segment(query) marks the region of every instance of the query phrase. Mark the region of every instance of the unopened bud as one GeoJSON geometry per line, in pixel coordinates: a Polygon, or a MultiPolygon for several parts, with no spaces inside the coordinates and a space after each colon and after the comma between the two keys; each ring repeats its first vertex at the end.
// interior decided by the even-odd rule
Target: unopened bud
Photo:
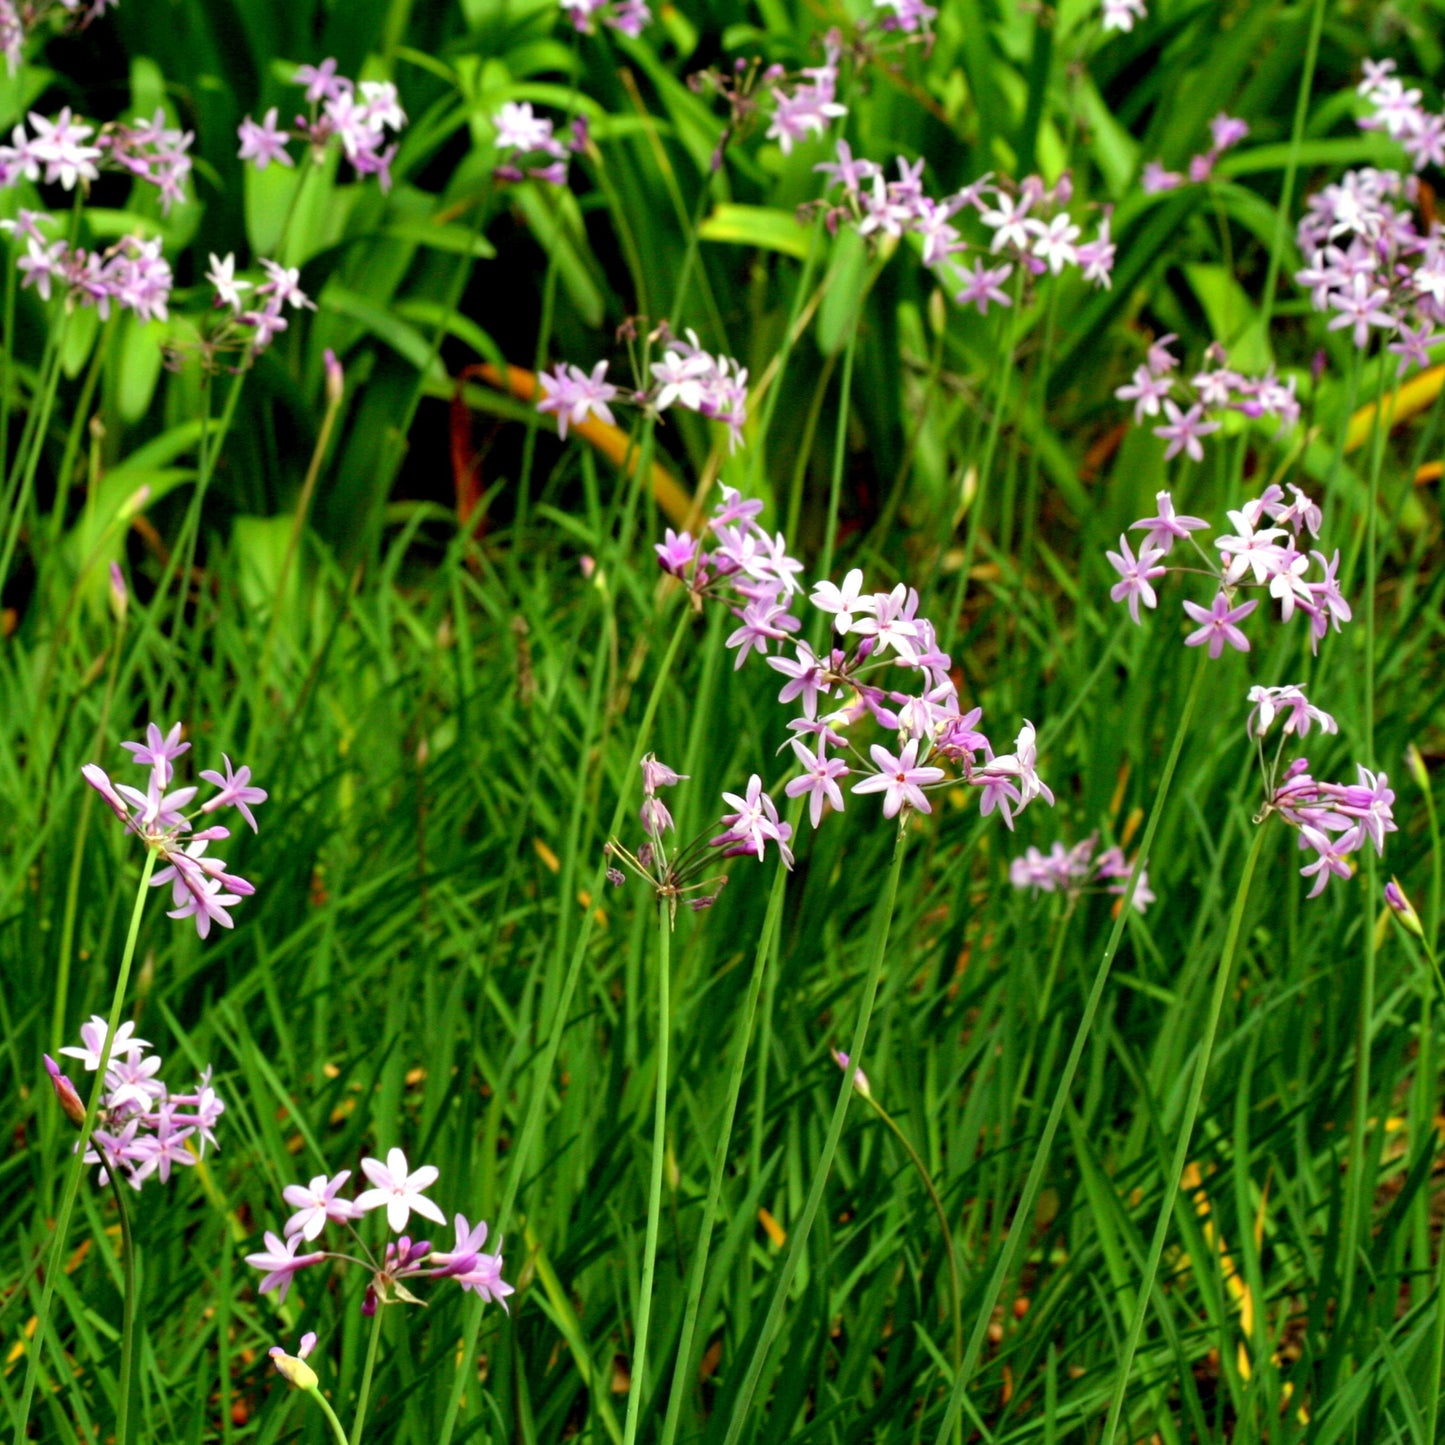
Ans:
{"type": "Polygon", "coordinates": [[[319,1378],[314,1370],[301,1358],[289,1355],[279,1346],[274,1346],[269,1352],[276,1369],[292,1386],[305,1391],[315,1391],[319,1384],[319,1378]]]}
{"type": "MultiPolygon", "coordinates": [[[[855,1090],[864,1097],[871,1100],[872,1096],[871,1089],[868,1079],[861,1069],[854,1067],[852,1071],[852,1083],[855,1090]]],[[[841,1069],[848,1070],[849,1064],[849,1056],[833,1047],[830,1052],[841,1069]]]]}
{"type": "Polygon", "coordinates": [[[124,622],[128,608],[128,592],[122,571],[118,563],[112,562],[109,569],[110,591],[110,604],[112,612],[117,622],[124,622]]]}
{"type": "Polygon", "coordinates": [[[86,1109],[71,1081],[60,1069],[55,1060],[47,1054],[44,1057],[45,1068],[50,1077],[57,1100],[66,1116],[77,1128],[82,1128],[85,1120],[86,1109]]]}
{"type": "Polygon", "coordinates": [[[149,484],[141,484],[125,501],[121,506],[119,516],[124,520],[128,520],[145,508],[151,498],[151,488],[149,484]]]}
{"type": "Polygon", "coordinates": [[[344,393],[344,375],[342,367],[334,351],[328,347],[324,352],[324,359],[326,383],[326,394],[328,405],[334,407],[341,403],[344,393]]]}
{"type": "Polygon", "coordinates": [[[1406,930],[1422,940],[1425,936],[1423,926],[1419,916],[1413,905],[1393,875],[1391,879],[1385,886],[1384,893],[1386,901],[1406,930]]]}

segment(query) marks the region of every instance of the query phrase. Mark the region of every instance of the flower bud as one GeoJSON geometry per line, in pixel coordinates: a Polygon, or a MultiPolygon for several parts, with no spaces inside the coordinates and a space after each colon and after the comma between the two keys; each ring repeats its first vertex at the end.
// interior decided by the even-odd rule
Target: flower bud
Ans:
{"type": "Polygon", "coordinates": [[[128,609],[128,592],[122,571],[118,563],[111,562],[109,572],[111,610],[117,622],[124,622],[128,609]]]}
{"type": "Polygon", "coordinates": [[[319,1378],[315,1372],[303,1359],[289,1355],[279,1346],[274,1346],[269,1352],[276,1369],[291,1386],[307,1391],[315,1391],[319,1384],[319,1378]]]}
{"type": "Polygon", "coordinates": [[[332,407],[339,405],[344,396],[344,373],[340,362],[331,348],[327,348],[324,353],[327,404],[332,407]]]}
{"type": "Polygon", "coordinates": [[[1385,886],[1384,893],[1386,901],[1406,930],[1422,940],[1425,936],[1423,926],[1419,916],[1413,905],[1393,875],[1391,879],[1385,886]]]}
{"type": "MultiPolygon", "coordinates": [[[[852,1083],[855,1090],[864,1097],[871,1100],[872,1096],[870,1084],[866,1076],[860,1068],[853,1068],[852,1073],[852,1083]]],[[[833,1047],[831,1052],[834,1059],[842,1069],[847,1070],[849,1065],[849,1056],[833,1047]]]]}
{"type": "Polygon", "coordinates": [[[1406,760],[1407,768],[1417,786],[1428,793],[1429,787],[1428,773],[1424,759],[1417,745],[1411,743],[1406,750],[1406,760]]]}
{"type": "Polygon", "coordinates": [[[60,1069],[57,1062],[47,1053],[44,1057],[45,1066],[49,1075],[58,1101],[67,1118],[78,1128],[82,1128],[85,1120],[86,1108],[70,1080],[60,1069]]]}

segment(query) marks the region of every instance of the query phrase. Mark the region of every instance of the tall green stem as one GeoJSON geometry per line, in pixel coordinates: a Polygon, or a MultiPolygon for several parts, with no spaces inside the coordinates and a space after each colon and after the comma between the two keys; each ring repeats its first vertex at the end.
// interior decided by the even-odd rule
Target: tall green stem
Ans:
{"type": "Polygon", "coordinates": [[[728,1096],[688,1283],[683,1325],[677,1351],[661,1445],[673,1445],[692,1364],[693,1346],[713,1228],[715,1223],[730,1144],[761,987],[781,915],[788,873],[779,861],[774,878],[742,1017],[738,1025],[736,1052],[732,1064],[728,1096]]]}
{"type": "Polygon", "coordinates": [[[945,1208],[921,1156],[890,1113],[877,1100],[870,1092],[863,1094],[866,1101],[890,1130],[909,1158],[930,1199],[941,1231],[948,1267],[955,1369],[962,1362],[963,1336],[961,1316],[961,1282],[952,1230],[945,1208]]]}
{"type": "Polygon", "coordinates": [[[378,1303],[373,1319],[358,1397],[357,1407],[350,1436],[350,1445],[361,1445],[379,1344],[385,1307],[378,1303]]]}
{"type": "MultiPolygon", "coordinates": [[[[537,1080],[517,1142],[497,1218],[497,1235],[502,1237],[509,1223],[520,1184],[529,1172],[531,1154],[547,1100],[547,1083],[552,1075],[568,1019],[572,998],[583,969],[597,910],[589,906],[586,910],[570,957],[561,992],[552,1015],[547,1040],[535,1076],[537,1080]]],[[[633,778],[650,739],[652,727],[673,663],[692,620],[686,606],[681,611],[640,722],[626,776],[633,778]]],[[[482,1301],[471,1301],[465,1328],[461,1367],[456,1370],[443,1426],[436,1445],[450,1445],[481,1323],[482,1301]]],[[[616,836],[630,803],[628,793],[620,791],[606,837],[616,836]]],[[[604,886],[608,861],[604,855],[595,870],[588,897],[596,900],[604,886]]]]}
{"type": "Polygon", "coordinates": [[[949,1397],[938,1439],[945,1440],[952,1434],[965,1403],[967,1388],[982,1352],[994,1309],[1012,1272],[1018,1254],[1029,1235],[1034,1210],[1049,1157],[1129,914],[1137,883],[1147,865],[1163,809],[1200,694],[1209,659],[1201,655],[1158,786],[1138,854],[1123,891],[1121,903],[1068,1056],[1006,1240],[986,1290],[949,1397]]]}
{"type": "Polygon", "coordinates": [[[627,1411],[624,1428],[624,1445],[634,1445],[646,1386],[646,1351],[650,1322],[660,1217],[666,1142],[667,1084],[670,1030],[670,947],[671,925],[667,901],[658,901],[659,930],[657,998],[658,1002],[657,1076],[655,1086],[654,1131],[641,1283],[627,1411]]]}
{"type": "MultiPolygon", "coordinates": [[[[852,1070],[846,1068],[820,1159],[814,1169],[812,1183],[801,1218],[790,1236],[788,1252],[783,1261],[758,1338],[734,1403],[724,1445],[738,1445],[764,1365],[778,1330],[791,1285],[802,1258],[830,1175],[853,1087],[852,1070]]],[[[896,830],[891,864],[874,923],[869,964],[858,1018],[848,1056],[854,1069],[860,1067],[887,948],[906,842],[906,812],[896,830]]]]}
{"type": "Polygon", "coordinates": [[[68,1165],[65,1186],[46,1265],[36,1327],[28,1356],[15,1443],[25,1445],[29,1416],[38,1379],[40,1357],[47,1335],[56,1279],[61,1271],[70,1222],[84,1168],[83,1159],[95,1124],[111,1054],[112,1042],[117,1032],[133,962],[144,906],[157,855],[147,848],[108,1019],[108,1026],[90,1093],[80,1139],[68,1165]]]}
{"type": "Polygon", "coordinates": [[[122,1237],[123,1305],[122,1349],[118,1392],[116,1438],[117,1445],[129,1445],[130,1437],[129,1423],[131,1390],[134,1371],[134,1349],[138,1299],[136,1256],[131,1223],[122,1187],[115,1171],[109,1170],[109,1180],[119,1213],[122,1237]]]}
{"type": "Polygon", "coordinates": [[[1210,1004],[1210,1010],[1170,1169],[1164,1180],[1162,1208],[1157,1221],[1117,1377],[1101,1445],[1113,1445],[1125,1403],[1130,1372],[1152,1296],[1162,1254],[1192,1143],[1223,1007],[1231,977],[1252,880],[1265,836],[1264,826],[1257,826],[1236,894],[1210,1004]]]}

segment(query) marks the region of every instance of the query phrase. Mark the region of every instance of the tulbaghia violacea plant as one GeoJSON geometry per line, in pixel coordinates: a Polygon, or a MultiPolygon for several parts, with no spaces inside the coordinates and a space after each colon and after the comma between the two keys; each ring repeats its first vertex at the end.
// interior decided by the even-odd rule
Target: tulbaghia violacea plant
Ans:
{"type": "Polygon", "coordinates": [[[1308,897],[1319,896],[1332,876],[1347,878],[1353,873],[1348,857],[1368,844],[1382,857],[1386,835],[1398,829],[1393,817],[1394,794],[1383,771],[1375,773],[1357,764],[1357,781],[1352,784],[1321,782],[1311,777],[1309,760],[1301,756],[1281,768],[1281,756],[1286,738],[1306,736],[1314,724],[1324,733],[1337,732],[1336,720],[1309,701],[1301,687],[1291,686],[1251,688],[1247,731],[1256,743],[1264,785],[1264,802],[1254,821],[1258,824],[1275,815],[1299,832],[1299,848],[1314,855],[1300,870],[1302,876],[1314,878],[1308,897]],[[1272,757],[1266,757],[1264,741],[1278,720],[1281,728],[1272,757]]]}
{"type": "Polygon", "coordinates": [[[695,332],[688,330],[686,339],[677,338],[664,323],[647,338],[661,348],[661,360],[645,363],[648,383],[629,391],[607,381],[608,361],[599,362],[590,373],[565,362],[538,376],[543,396],[536,404],[538,412],[556,414],[560,435],[565,438],[569,424],[576,427],[591,417],[613,424],[612,403],[629,403],[660,414],[675,405],[726,425],[732,449],[742,442],[747,413],[747,370],[727,355],[714,356],[702,349],[695,332]]]}
{"type": "Polygon", "coordinates": [[[264,1250],[246,1256],[247,1263],[263,1272],[260,1290],[279,1289],[278,1301],[283,1301],[297,1272],[330,1260],[359,1265],[372,1275],[362,1303],[362,1314],[374,1315],[379,1304],[422,1303],[411,1291],[423,1279],[451,1279],[485,1301],[503,1304],[514,1288],[502,1280],[501,1240],[493,1254],[483,1250],[489,1228],[484,1221],[473,1225],[460,1213],[453,1218],[454,1240],[451,1249],[433,1249],[431,1242],[405,1234],[412,1213],[445,1227],[447,1218],[425,1192],[440,1175],[435,1166],[410,1167],[403,1149],[392,1148],[385,1159],[364,1158],[360,1166],[370,1187],[348,1199],[340,1194],[352,1176],[350,1169],[285,1187],[283,1198],[293,1209],[280,1236],[267,1230],[264,1250]],[[357,1227],[357,1222],[377,1211],[384,1211],[389,1237],[373,1250],[357,1227]],[[361,1255],[313,1246],[329,1227],[343,1226],[350,1234],[349,1246],[361,1255]]]}
{"type": "Polygon", "coordinates": [[[1268,418],[1278,420],[1278,436],[1294,426],[1302,411],[1295,390],[1295,378],[1280,379],[1271,369],[1261,376],[1250,377],[1226,366],[1222,349],[1212,345],[1206,353],[1205,365],[1186,381],[1168,344],[1176,339],[1171,333],[1150,344],[1145,361],[1136,367],[1129,382],[1117,387],[1114,394],[1118,399],[1133,402],[1136,426],[1163,414],[1164,419],[1152,427],[1153,434],[1167,441],[1166,462],[1182,452],[1192,461],[1203,460],[1202,438],[1220,430],[1223,415],[1233,413],[1253,419],[1268,418]]]}
{"type": "MultiPolygon", "coordinates": [[[[670,922],[674,922],[679,903],[685,903],[695,912],[711,907],[728,878],[713,872],[714,861],[708,847],[719,842],[703,833],[681,848],[670,845],[667,835],[676,831],[671,811],[657,791],[688,779],[649,753],[641,759],[644,799],[639,815],[646,837],[635,853],[615,838],[608,841],[605,851],[609,861],[607,879],[616,887],[627,881],[624,868],[642,880],[667,907],[670,922]]],[[[780,818],[770,799],[759,803],[762,781],[754,774],[748,787],[760,814],[758,837],[776,842],[789,865],[793,859],[788,846],[792,827],[780,818]]],[[[723,796],[741,808],[747,806],[746,801],[729,793],[723,796]]]]}
{"type": "Polygon", "coordinates": [[[408,122],[400,105],[396,87],[391,82],[355,82],[338,73],[335,58],[324,58],[318,66],[304,65],[295,70],[291,83],[305,87],[305,98],[310,108],[307,115],[297,115],[290,131],[277,127],[277,107],[270,107],[259,124],[248,114],[238,128],[239,157],[263,171],[272,163],[290,167],[294,162],[288,147],[293,138],[306,142],[313,158],[319,161],[334,141],[359,177],[377,175],[382,191],[391,189],[390,165],[397,151],[396,136],[408,122]]]}
{"type": "MultiPolygon", "coordinates": [[[[1114,846],[1096,854],[1097,838],[1092,835],[1070,848],[1056,841],[1046,856],[1033,846],[1010,863],[1010,881],[1015,888],[1051,893],[1060,892],[1073,902],[1086,893],[1100,891],[1123,896],[1132,867],[1120,847],[1114,846]]],[[[1133,908],[1142,914],[1156,898],[1149,887],[1147,870],[1141,868],[1131,901],[1133,908]]]]}
{"type": "MultiPolygon", "coordinates": [[[[833,645],[818,653],[792,636],[802,625],[791,609],[801,565],[787,554],[784,538],[771,536],[756,520],[763,506],[726,487],[709,525],[712,547],[670,531],[656,550],[662,568],[684,582],[698,606],[706,596],[727,596],[742,625],[727,639],[738,651],[738,667],[753,650],[786,679],[778,700],[802,709],[786,726],[795,736],[787,743],[804,771],[784,787],[788,797],[807,797],[813,827],[819,826],[826,810],[844,810],[842,779],[852,777],[852,795],[881,794],[883,817],[893,819],[906,809],[930,813],[929,791],[961,784],[980,789],[982,814],[998,811],[1006,825],[1036,797],[1053,804],[1053,795],[1037,773],[1035,728],[1025,720],[1012,753],[999,755],[980,729],[981,707],[964,711],[951,673],[953,661],[939,648],[933,623],[918,613],[918,592],[900,583],[889,592],[866,592],[862,570],[850,570],[840,587],[827,579],[817,583],[809,601],[831,626],[833,645]],[[890,747],[869,742],[866,755],[850,734],[869,720],[893,736],[890,747]]],[[[733,811],[723,817],[724,831],[712,841],[726,852],[762,856],[767,840],[786,844],[773,802],[755,777],[744,795],[724,795],[733,811]]]]}
{"type": "Polygon", "coordinates": [[[1157,159],[1146,163],[1140,179],[1141,189],[1147,196],[1173,190],[1187,183],[1199,184],[1209,180],[1219,159],[1248,135],[1249,127],[1246,122],[1221,112],[1210,121],[1211,144],[1205,151],[1192,156],[1185,173],[1167,171],[1157,159]]]}
{"type": "Polygon", "coordinates": [[[204,769],[198,776],[217,790],[189,813],[199,791],[195,785],[173,789],[174,761],[192,745],[181,740],[181,725],[177,723],[165,734],[152,722],[144,742],[126,742],[121,745],[133,755],[133,763],[149,769],[145,790],[115,781],[96,764],[86,764],[80,770],[130,832],[140,839],[162,865],[150,879],[151,887],[171,885],[173,906],[168,916],[178,919],[192,918],[201,938],[207,938],[213,922],[227,928],[235,926],[228,910],[255,891],[248,881],[227,871],[224,860],[208,855],[209,844],[230,838],[230,829],[217,822],[196,830],[195,824],[222,808],[233,807],[254,832],[257,826],[251,807],[264,801],[268,793],[251,783],[249,767],[233,768],[229,758],[223,755],[224,772],[204,769]]]}
{"type": "Polygon", "coordinates": [[[570,140],[565,144],[554,132],[554,122],[550,118],[536,115],[530,102],[507,101],[492,117],[499,162],[492,172],[498,180],[517,181],[530,178],[561,186],[567,183],[569,156],[586,148],[588,133],[585,116],[573,119],[570,140]]]}
{"type": "MultiPolygon", "coordinates": [[[[1437,223],[1418,222],[1410,209],[1420,198],[1418,177],[1369,167],[1351,171],[1310,197],[1297,229],[1298,245],[1309,264],[1295,275],[1296,283],[1309,292],[1313,310],[1332,313],[1327,329],[1348,331],[1355,348],[1365,352],[1377,335],[1390,338],[1386,349],[1400,358],[1396,371],[1427,367],[1439,325],[1445,324],[1445,240],[1437,223]]],[[[1416,139],[1427,147],[1429,161],[1442,144],[1441,117],[1409,110],[1418,100],[1418,91],[1402,92],[1388,72],[1389,63],[1368,65],[1362,90],[1379,102],[1378,124],[1408,145],[1416,139]]]]}
{"type": "MultiPolygon", "coordinates": [[[[212,1087],[210,1068],[203,1071],[191,1092],[175,1093],[158,1077],[162,1060],[149,1052],[149,1041],[135,1037],[133,1022],[122,1023],[106,1049],[107,1021],[98,1014],[81,1027],[81,1045],[63,1047],[60,1054],[80,1060],[87,1072],[95,1072],[106,1057],[104,1087],[84,1163],[99,1165],[98,1182],[104,1186],[113,1174],[138,1191],[149,1177],[167,1184],[173,1168],[192,1166],[211,1147],[219,1150],[214,1131],[225,1106],[212,1087]]],[[[84,1125],[85,1108],[69,1078],[48,1054],[44,1062],[62,1109],[77,1127],[84,1125]]]]}
{"type": "Polygon", "coordinates": [[[1176,514],[1170,492],[1156,493],[1156,515],[1132,523],[1130,530],[1144,532],[1136,556],[1126,535],[1120,536],[1118,552],[1108,551],[1108,560],[1121,577],[1111,590],[1112,600],[1127,602],[1132,620],[1139,623],[1139,604],[1155,609],[1158,600],[1153,583],[1167,572],[1205,573],[1217,588],[1209,609],[1186,599],[1183,609],[1198,626],[1186,639],[1186,646],[1207,646],[1210,658],[1218,658],[1226,646],[1248,652],[1251,645],[1238,624],[1257,609],[1259,598],[1236,602],[1237,594],[1243,589],[1262,588],[1280,604],[1280,618],[1287,624],[1296,613],[1308,620],[1312,649],[1333,628],[1352,618],[1351,608],[1337,585],[1338,550],[1330,557],[1317,550],[1301,550],[1320,534],[1321,509],[1294,484],[1288,502],[1281,487],[1272,484],[1258,497],[1227,513],[1235,532],[1216,534],[1211,544],[1213,556],[1192,535],[1210,526],[1204,519],[1176,514]],[[1177,542],[1185,542],[1193,553],[1189,566],[1163,563],[1177,542]],[[1311,563],[1317,564],[1318,576],[1311,576],[1311,563]]]}
{"type": "Polygon", "coordinates": [[[830,177],[830,189],[841,187],[841,194],[824,202],[823,213],[830,230],[853,224],[861,236],[878,238],[918,237],[922,263],[937,273],[944,288],[960,306],[972,306],[983,316],[992,306],[1011,307],[1014,300],[1006,286],[1018,270],[1026,280],[1077,268],[1091,284],[1109,288],[1115,256],[1108,213],[1103,214],[1094,239],[1083,241],[1083,230],[1067,209],[1074,192],[1067,172],[1051,188],[1038,176],[1028,176],[1016,184],[986,176],[939,200],[927,195],[922,181],[923,162],[897,157],[897,179],[889,180],[881,164],[854,155],[845,139],[837,141],[835,161],[821,163],[815,168],[830,177]],[[974,217],[974,237],[964,235],[964,217],[974,217]],[[970,270],[959,258],[970,252],[975,256],[970,270]]]}

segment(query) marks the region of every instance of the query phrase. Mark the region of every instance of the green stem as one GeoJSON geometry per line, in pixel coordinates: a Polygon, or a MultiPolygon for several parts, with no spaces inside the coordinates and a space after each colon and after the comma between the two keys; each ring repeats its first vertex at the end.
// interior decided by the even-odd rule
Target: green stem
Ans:
{"type": "Polygon", "coordinates": [[[38,402],[34,398],[17,454],[15,473],[6,490],[6,504],[9,509],[9,520],[0,557],[0,590],[7,581],[41,455],[61,372],[61,345],[68,326],[68,317],[63,316],[52,330],[42,365],[38,402]]]}
{"type": "Polygon", "coordinates": [[[855,314],[844,354],[839,396],[839,405],[830,483],[827,519],[819,574],[825,579],[831,577],[841,496],[842,477],[845,469],[847,448],[846,441],[851,398],[852,377],[861,313],[861,302],[855,314]]]}
{"type": "Polygon", "coordinates": [[[308,1392],[317,1402],[330,1424],[333,1434],[338,1445],[350,1445],[345,1429],[335,1411],[318,1387],[308,1392]]]}
{"type": "MultiPolygon", "coordinates": [[[[1438,1245],[1439,1252],[1436,1264],[1436,1286],[1433,1370],[1427,1387],[1425,1407],[1426,1428],[1423,1438],[1427,1440],[1439,1440],[1438,1427],[1440,1410],[1441,1380],[1445,1372],[1445,1238],[1438,1245]]],[[[1431,938],[1415,935],[1425,953],[1438,987],[1445,1002],[1445,985],[1431,938]]],[[[1433,1124],[1427,1119],[1426,1127],[1433,1133],[1433,1124]]],[[[1429,1010],[1427,1006],[1426,1017],[1428,1027],[1429,1010]]]]}
{"type": "Polygon", "coordinates": [[[349,1445],[360,1445],[363,1435],[363,1429],[367,1412],[381,1332],[385,1306],[378,1303],[374,1316],[365,1359],[356,1412],[351,1431],[349,1445]]]}
{"type": "Polygon", "coordinates": [[[130,1435],[129,1421],[131,1388],[134,1370],[134,1350],[138,1296],[135,1246],[129,1214],[121,1186],[115,1171],[110,1170],[109,1180],[120,1217],[123,1257],[123,1315],[122,1346],[117,1410],[116,1445],[129,1445],[130,1435]]]}
{"type": "Polygon", "coordinates": [[[869,1092],[862,1096],[891,1131],[907,1154],[931,1201],[943,1238],[948,1266],[955,1369],[961,1364],[963,1351],[963,1335],[961,1315],[961,1282],[952,1231],[945,1208],[922,1158],[893,1117],[869,1092]]]}
{"type": "Polygon", "coordinates": [[[1288,231],[1293,222],[1292,208],[1293,192],[1297,174],[1299,151],[1305,126],[1320,43],[1325,9],[1324,0],[1315,0],[1292,124],[1288,153],[1277,212],[1274,241],[1271,247],[1260,315],[1261,328],[1267,333],[1272,314],[1288,231]]]}
{"type": "Polygon", "coordinates": [[[1163,809],[1201,691],[1208,659],[1201,655],[1163,770],[1138,854],[1123,891],[1122,900],[1060,1078],[1043,1131],[1000,1256],[986,1290],[949,1398],[939,1439],[951,1435],[966,1401],[967,1387],[982,1352],[994,1310],[1013,1269],[1015,1259],[1030,1233],[1030,1224],[1048,1160],[1129,914],[1137,882],[1147,865],[1163,809]]]}
{"type": "Polygon", "coordinates": [[[28,1354],[15,1445],[26,1445],[29,1416],[38,1379],[40,1357],[48,1327],[56,1280],[61,1271],[70,1221],[85,1166],[83,1160],[97,1116],[111,1054],[111,1046],[119,1025],[145,903],[157,855],[147,848],[108,1018],[108,1025],[77,1146],[68,1165],[64,1191],[47,1260],[36,1326],[28,1354]]]}
{"type": "Polygon", "coordinates": [[[1222,1012],[1230,981],[1252,881],[1265,836],[1265,828],[1257,826],[1235,898],[1210,1005],[1210,1010],[1169,1173],[1163,1181],[1163,1202],[1150,1247],[1112,1397],[1101,1445],[1113,1445],[1124,1407],[1130,1372],[1151,1300],[1182,1177],[1186,1167],[1222,1012]]]}
{"type": "Polygon", "coordinates": [[[624,1445],[634,1445],[646,1386],[646,1352],[652,1305],[666,1148],[667,1079],[669,1063],[670,1015],[670,947],[671,923],[667,901],[659,900],[657,1079],[655,1085],[654,1131],[642,1274],[626,1417],[624,1427],[624,1445]]]}
{"type": "Polygon", "coordinates": [[[788,872],[779,861],[774,878],[738,1033],[724,1117],[689,1277],[683,1324],[676,1357],[661,1445],[673,1445],[692,1364],[693,1344],[713,1232],[760,991],[781,915],[788,872]]]}
{"type": "MultiPolygon", "coordinates": [[[[551,1079],[569,1016],[571,1001],[582,972],[597,912],[596,907],[587,907],[574,944],[559,999],[554,1010],[527,1111],[517,1142],[497,1220],[497,1236],[502,1238],[508,1226],[520,1184],[529,1172],[531,1154],[548,1096],[547,1082],[551,1079]]],[[[624,776],[634,777],[647,746],[660,701],[674,661],[692,620],[687,606],[683,606],[637,730],[632,757],[624,776]]],[[[455,1373],[443,1426],[436,1445],[450,1445],[481,1323],[482,1300],[470,1301],[460,1366],[455,1373]]],[[[606,837],[617,835],[631,801],[628,792],[621,790],[606,837]]],[[[604,855],[596,868],[588,897],[599,898],[605,883],[608,860],[604,855]]]]}
{"type": "MultiPolygon", "coordinates": [[[[87,787],[82,798],[80,815],[74,835],[66,842],[72,853],[57,964],[51,1033],[52,1047],[58,1050],[64,1039],[80,888],[90,819],[96,795],[93,789],[87,787]]],[[[108,674],[106,688],[96,729],[93,753],[97,752],[107,732],[116,688],[116,681],[126,627],[124,615],[118,624],[108,674]]]]}
{"type": "MultiPolygon", "coordinates": [[[[788,1251],[775,1284],[769,1306],[733,1407],[724,1445],[738,1445],[758,1382],[779,1326],[783,1310],[822,1199],[841,1134],[853,1086],[852,1069],[845,1069],[823,1150],[813,1172],[813,1179],[801,1218],[790,1236],[788,1251]]],[[[897,826],[891,864],[874,924],[869,965],[857,1021],[848,1056],[853,1069],[860,1067],[886,952],[906,843],[907,812],[897,826]]]]}

